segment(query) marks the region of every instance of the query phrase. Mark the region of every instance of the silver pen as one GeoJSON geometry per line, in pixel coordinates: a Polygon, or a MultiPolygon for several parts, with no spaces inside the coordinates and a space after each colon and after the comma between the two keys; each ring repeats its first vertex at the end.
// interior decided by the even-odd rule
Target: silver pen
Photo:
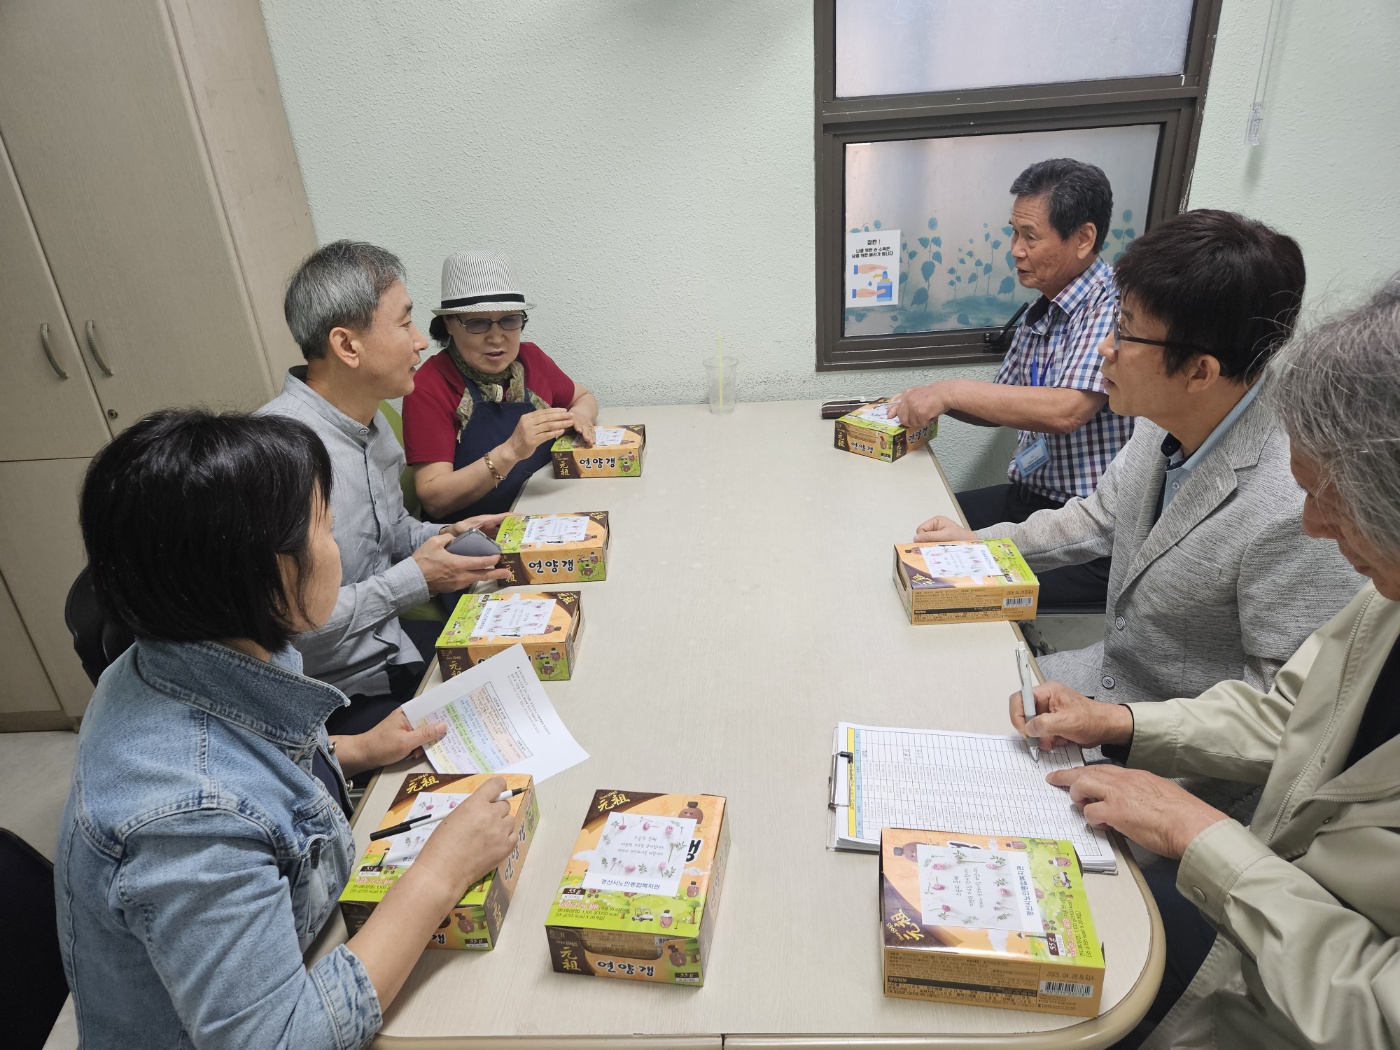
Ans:
{"type": "MultiPolygon", "coordinates": [[[[1016,653],[1021,683],[1021,688],[1024,714],[1027,722],[1037,715],[1034,693],[1034,682],[1031,670],[1028,652],[1023,642],[1017,649],[1016,653]]],[[[1027,736],[1026,741],[1028,751],[1038,764],[1039,761],[1039,738],[1027,736]]]]}

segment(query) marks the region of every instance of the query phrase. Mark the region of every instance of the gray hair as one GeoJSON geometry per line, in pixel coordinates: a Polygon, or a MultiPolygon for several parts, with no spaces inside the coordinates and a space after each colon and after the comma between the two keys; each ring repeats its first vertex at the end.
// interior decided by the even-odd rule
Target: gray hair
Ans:
{"type": "Polygon", "coordinates": [[[1365,305],[1299,335],[1272,363],[1271,401],[1294,446],[1318,466],[1322,485],[1332,487],[1360,533],[1383,553],[1400,559],[1400,277],[1397,273],[1365,305]]]}
{"type": "Polygon", "coordinates": [[[400,260],[389,251],[364,242],[338,240],[320,248],[305,259],[289,282],[284,301],[284,313],[289,329],[308,361],[325,357],[330,333],[336,327],[364,330],[370,326],[380,298],[397,281],[406,281],[406,272],[400,260]]]}

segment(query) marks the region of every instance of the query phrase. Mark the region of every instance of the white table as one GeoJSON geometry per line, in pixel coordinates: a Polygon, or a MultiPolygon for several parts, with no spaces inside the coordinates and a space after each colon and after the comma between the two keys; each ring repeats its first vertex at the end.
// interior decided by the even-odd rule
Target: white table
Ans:
{"type": "MultiPolygon", "coordinates": [[[[1012,650],[1018,634],[1007,622],[911,627],[891,582],[892,544],[909,540],[916,524],[935,513],[958,514],[935,459],[922,450],[890,465],[839,451],[814,402],[740,404],[731,416],[713,416],[702,405],[606,410],[606,424],[646,423],[649,448],[642,478],[558,481],[542,471],[526,487],[516,509],[532,512],[608,509],[613,530],[605,583],[581,584],[584,625],[574,680],[545,687],[565,722],[592,758],[540,785],[541,822],[495,952],[426,951],[388,1015],[376,1047],[616,1045],[635,1033],[645,1047],[918,1046],[1099,1047],[1117,1040],[1143,1015],[1159,983],[1163,956],[1161,923],[1131,859],[1120,856],[1120,874],[1085,877],[1108,962],[1103,1015],[1094,1020],[892,999],[882,996],[876,857],[827,850],[827,783],[833,728],[838,721],[1007,733],[1007,697],[1019,684],[1012,650]],[[542,923],[592,792],[597,788],[727,795],[734,840],[704,988],[699,990],[553,973],[542,923]]],[[[356,817],[361,850],[400,781],[404,765],[377,779],[356,817]]],[[[345,936],[336,919],[321,940],[322,951],[345,936]]]]}

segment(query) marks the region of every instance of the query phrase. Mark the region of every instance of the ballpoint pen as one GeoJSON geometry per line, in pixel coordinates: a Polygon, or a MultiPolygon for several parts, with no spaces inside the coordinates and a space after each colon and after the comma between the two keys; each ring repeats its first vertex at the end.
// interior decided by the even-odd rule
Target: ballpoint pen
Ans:
{"type": "MultiPolygon", "coordinates": [[[[371,841],[375,841],[405,832],[421,824],[435,823],[447,817],[451,811],[435,814],[424,814],[406,820],[398,824],[372,832],[369,837],[371,841]]],[[[501,793],[495,801],[501,801],[508,802],[511,798],[524,792],[525,788],[514,788],[501,793]]]]}
{"type": "MultiPolygon", "coordinates": [[[[1028,653],[1024,644],[1017,647],[1017,660],[1020,677],[1024,716],[1028,722],[1037,715],[1034,693],[1034,683],[1031,671],[1028,653]]],[[[1039,738],[1027,736],[1026,741],[1028,751],[1038,764],[1039,761],[1039,738]]]]}

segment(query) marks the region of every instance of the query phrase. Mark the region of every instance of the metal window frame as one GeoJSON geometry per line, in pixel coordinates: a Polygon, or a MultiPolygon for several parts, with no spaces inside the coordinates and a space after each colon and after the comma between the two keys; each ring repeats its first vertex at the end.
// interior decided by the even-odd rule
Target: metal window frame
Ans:
{"type": "Polygon", "coordinates": [[[1145,228],[1183,211],[1189,191],[1222,0],[1195,0],[1183,74],[913,94],[839,98],[835,96],[836,0],[815,0],[816,336],[816,371],[827,371],[1000,361],[983,337],[996,329],[978,328],[901,335],[845,336],[843,328],[843,258],[845,239],[844,161],[846,143],[1076,129],[1154,123],[1161,126],[1145,228]]]}

